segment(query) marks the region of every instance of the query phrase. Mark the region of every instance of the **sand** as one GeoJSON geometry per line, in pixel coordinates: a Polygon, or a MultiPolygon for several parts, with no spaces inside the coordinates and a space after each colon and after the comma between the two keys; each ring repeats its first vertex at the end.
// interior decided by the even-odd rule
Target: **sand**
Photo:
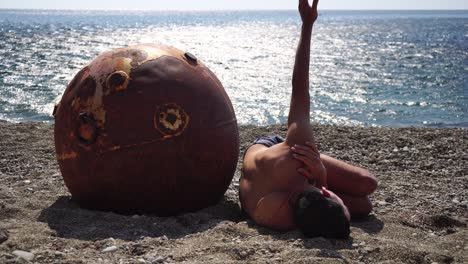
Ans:
{"type": "MultiPolygon", "coordinates": [[[[380,186],[371,198],[375,207],[374,213],[366,219],[352,222],[352,237],[347,240],[333,240],[320,238],[306,239],[298,232],[279,233],[256,225],[240,213],[238,201],[237,183],[240,173],[238,168],[232,183],[223,200],[217,205],[197,212],[166,218],[149,215],[124,216],[109,212],[99,212],[82,209],[72,201],[61,177],[55,157],[53,138],[53,125],[38,123],[13,124],[0,120],[0,263],[23,263],[27,257],[37,263],[300,263],[468,263],[468,233],[467,229],[468,209],[468,129],[388,128],[357,128],[314,125],[321,152],[369,169],[377,176],[380,186]]],[[[286,126],[257,127],[244,125],[240,129],[241,155],[257,135],[272,133],[285,134],[286,126]]]]}

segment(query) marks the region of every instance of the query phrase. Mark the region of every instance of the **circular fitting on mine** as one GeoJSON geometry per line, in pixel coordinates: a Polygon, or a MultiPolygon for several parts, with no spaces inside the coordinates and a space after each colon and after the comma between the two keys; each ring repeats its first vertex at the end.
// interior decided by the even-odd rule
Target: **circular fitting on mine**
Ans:
{"type": "Polygon", "coordinates": [[[185,111],[178,105],[174,103],[170,103],[158,107],[155,112],[154,117],[154,125],[157,130],[166,136],[177,136],[183,133],[187,127],[189,122],[189,117],[185,111]]]}
{"type": "Polygon", "coordinates": [[[191,53],[187,52],[184,55],[187,60],[192,63],[195,63],[196,64],[198,60],[196,56],[191,53]]]}
{"type": "Polygon", "coordinates": [[[77,136],[78,140],[81,144],[87,145],[90,145],[94,143],[97,137],[97,129],[95,120],[92,114],[84,112],[80,113],[78,120],[77,132],[77,136]]]}
{"type": "Polygon", "coordinates": [[[110,91],[118,91],[126,89],[128,85],[130,79],[127,73],[123,71],[117,71],[109,75],[106,81],[106,85],[110,91]]]}

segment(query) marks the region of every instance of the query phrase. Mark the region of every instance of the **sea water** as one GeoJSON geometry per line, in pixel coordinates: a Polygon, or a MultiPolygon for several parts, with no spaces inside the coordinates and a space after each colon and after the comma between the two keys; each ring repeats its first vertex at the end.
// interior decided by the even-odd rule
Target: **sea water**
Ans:
{"type": "MultiPolygon", "coordinates": [[[[286,122],[289,109],[293,63],[300,30],[300,19],[296,11],[237,11],[191,12],[70,11],[29,10],[0,10],[0,119],[16,122],[25,121],[53,121],[52,112],[54,106],[75,74],[100,53],[116,48],[142,43],[155,43],[171,45],[194,54],[206,64],[221,80],[232,101],[240,124],[268,125],[286,122]]],[[[311,118],[317,123],[358,126],[389,126],[468,127],[468,11],[323,11],[314,29],[311,52],[311,118]]]]}

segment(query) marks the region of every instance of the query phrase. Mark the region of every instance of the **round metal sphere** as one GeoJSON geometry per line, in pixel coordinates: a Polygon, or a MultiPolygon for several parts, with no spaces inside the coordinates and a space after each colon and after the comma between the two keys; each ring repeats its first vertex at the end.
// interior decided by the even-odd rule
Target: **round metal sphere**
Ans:
{"type": "Polygon", "coordinates": [[[77,74],[69,85],[54,112],[55,120],[55,143],[58,162],[64,180],[74,199],[85,208],[115,211],[125,213],[155,213],[161,215],[173,215],[196,210],[216,204],[223,196],[233,177],[239,156],[239,140],[237,123],[231,102],[222,85],[215,75],[193,55],[174,48],[160,45],[140,45],[110,51],[99,56],[77,74]]]}

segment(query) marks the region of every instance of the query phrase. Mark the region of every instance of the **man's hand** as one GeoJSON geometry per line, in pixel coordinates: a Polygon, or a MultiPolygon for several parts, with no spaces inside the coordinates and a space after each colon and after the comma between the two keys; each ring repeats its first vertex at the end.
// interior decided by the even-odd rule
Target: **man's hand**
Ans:
{"type": "Polygon", "coordinates": [[[316,187],[327,187],[327,171],[320,158],[320,154],[318,150],[314,144],[310,142],[306,142],[306,145],[302,146],[300,145],[296,145],[290,149],[293,151],[293,157],[304,164],[304,167],[299,168],[297,171],[311,181],[315,181],[316,187]]]}
{"type": "Polygon", "coordinates": [[[310,27],[312,27],[318,17],[318,13],[317,8],[319,0],[313,0],[313,2],[312,6],[310,6],[308,0],[299,0],[299,11],[304,25],[310,27]]]}

